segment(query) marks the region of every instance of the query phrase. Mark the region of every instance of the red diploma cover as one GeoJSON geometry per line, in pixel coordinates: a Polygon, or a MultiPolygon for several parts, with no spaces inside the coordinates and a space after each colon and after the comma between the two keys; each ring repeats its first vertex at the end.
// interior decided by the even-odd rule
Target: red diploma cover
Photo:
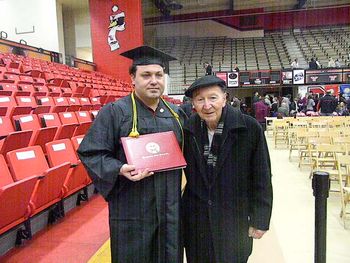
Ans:
{"type": "Polygon", "coordinates": [[[135,138],[131,137],[122,137],[121,140],[128,164],[135,165],[135,175],[139,170],[143,170],[147,168],[151,171],[155,172],[178,169],[185,167],[187,164],[178,143],[175,135],[173,131],[164,132],[141,135],[135,138]]]}

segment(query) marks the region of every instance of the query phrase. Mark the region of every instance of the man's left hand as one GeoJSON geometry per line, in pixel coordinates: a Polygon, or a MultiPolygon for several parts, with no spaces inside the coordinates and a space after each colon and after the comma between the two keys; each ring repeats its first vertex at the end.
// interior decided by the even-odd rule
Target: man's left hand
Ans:
{"type": "Polygon", "coordinates": [[[248,233],[249,237],[251,237],[255,239],[260,239],[267,231],[257,229],[253,227],[249,227],[248,233]]]}

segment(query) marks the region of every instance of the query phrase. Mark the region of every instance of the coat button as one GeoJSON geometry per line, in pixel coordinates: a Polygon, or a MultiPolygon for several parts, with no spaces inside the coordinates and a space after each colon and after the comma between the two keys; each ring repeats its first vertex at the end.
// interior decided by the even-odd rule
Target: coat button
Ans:
{"type": "Polygon", "coordinates": [[[210,207],[213,203],[212,200],[208,200],[208,204],[210,207]]]}

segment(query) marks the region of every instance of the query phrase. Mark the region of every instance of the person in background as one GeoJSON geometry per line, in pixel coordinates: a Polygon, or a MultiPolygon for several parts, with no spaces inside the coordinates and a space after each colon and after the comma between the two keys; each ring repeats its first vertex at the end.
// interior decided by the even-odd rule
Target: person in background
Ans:
{"type": "Polygon", "coordinates": [[[331,57],[330,56],[328,63],[328,68],[334,68],[335,66],[335,62],[333,58],[331,57]]]}
{"type": "Polygon", "coordinates": [[[277,97],[275,95],[273,98],[273,102],[272,102],[270,110],[271,114],[269,115],[274,116],[278,115],[277,114],[277,111],[279,107],[279,101],[277,97]]]}
{"type": "Polygon", "coordinates": [[[336,59],[335,62],[335,66],[336,68],[340,68],[341,66],[339,59],[336,59]]]}
{"type": "Polygon", "coordinates": [[[286,103],[284,102],[282,102],[280,107],[278,108],[277,112],[278,116],[279,114],[283,117],[288,117],[289,115],[289,111],[286,103]]]}
{"type": "Polygon", "coordinates": [[[234,64],[233,70],[237,72],[239,72],[239,69],[237,64],[234,64]]]}
{"type": "Polygon", "coordinates": [[[340,116],[349,116],[349,110],[347,108],[346,104],[344,102],[340,102],[337,107],[336,110],[337,114],[340,116]]]}
{"type": "Polygon", "coordinates": [[[332,91],[331,90],[327,90],[325,95],[323,97],[319,99],[319,103],[318,104],[317,109],[320,113],[321,116],[332,116],[336,109],[338,102],[336,98],[332,95],[332,91]]]}
{"type": "Polygon", "coordinates": [[[180,106],[180,107],[185,113],[188,118],[192,115],[193,111],[193,108],[192,103],[190,98],[186,96],[183,97],[183,102],[180,106]]]}
{"type": "Polygon", "coordinates": [[[299,111],[298,102],[299,98],[297,97],[296,96],[292,102],[291,102],[289,110],[290,116],[295,116],[299,111]]]}
{"type": "Polygon", "coordinates": [[[314,58],[311,58],[311,59],[309,63],[309,69],[318,69],[317,63],[315,62],[314,58]]]}
{"type": "Polygon", "coordinates": [[[266,120],[265,118],[269,116],[270,108],[265,102],[264,99],[260,99],[259,101],[254,104],[254,108],[255,118],[260,124],[263,128],[265,131],[266,125],[266,120]]]}
{"type": "Polygon", "coordinates": [[[300,68],[299,67],[298,59],[296,57],[292,63],[291,62],[291,67],[292,69],[296,68],[300,68]]]}
{"type": "Polygon", "coordinates": [[[141,46],[123,53],[120,55],[134,60],[129,71],[134,91],[127,96],[104,106],[100,111],[80,145],[78,152],[80,158],[99,193],[103,196],[108,203],[112,263],[127,262],[168,262],[181,263],[183,259],[183,252],[181,244],[180,209],[182,171],[178,170],[152,172],[148,169],[135,171],[135,166],[127,163],[125,154],[121,142],[121,137],[135,136],[169,131],[173,131],[180,146],[183,140],[182,124],[185,117],[179,108],[164,101],[161,97],[165,87],[165,65],[174,58],[156,49],[146,46],[141,46]]]}
{"type": "Polygon", "coordinates": [[[268,105],[269,108],[271,108],[271,103],[272,105],[270,98],[271,97],[267,94],[266,94],[264,99],[264,103],[267,105],[268,105]]]}
{"type": "Polygon", "coordinates": [[[255,119],[226,104],[225,93],[226,85],[224,81],[214,76],[206,76],[196,80],[186,92],[186,96],[190,96],[197,113],[191,116],[184,128],[185,132],[185,156],[187,163],[186,171],[187,183],[182,200],[182,214],[184,230],[184,243],[188,263],[246,263],[252,251],[252,239],[261,239],[269,228],[272,206],[272,192],[270,159],[264,133],[262,128],[255,119]]]}
{"type": "Polygon", "coordinates": [[[315,58],[315,62],[317,66],[317,69],[323,68],[322,67],[319,61],[318,62],[318,58],[315,58]]]}
{"type": "Polygon", "coordinates": [[[208,63],[210,62],[205,62],[204,65],[205,71],[205,75],[212,75],[212,66],[208,63]]]}
{"type": "Polygon", "coordinates": [[[315,102],[313,98],[312,94],[309,94],[307,98],[306,112],[307,111],[314,111],[315,103],[315,102]]]}
{"type": "Polygon", "coordinates": [[[258,92],[257,91],[255,92],[254,93],[252,100],[252,104],[254,104],[260,100],[260,96],[258,92]]]}

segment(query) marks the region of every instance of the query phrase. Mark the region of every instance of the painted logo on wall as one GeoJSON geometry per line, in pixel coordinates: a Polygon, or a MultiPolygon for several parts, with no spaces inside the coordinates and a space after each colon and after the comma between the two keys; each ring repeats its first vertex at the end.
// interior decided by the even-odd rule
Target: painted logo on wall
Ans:
{"type": "Polygon", "coordinates": [[[117,32],[120,32],[125,30],[125,13],[120,11],[117,5],[114,5],[112,8],[113,15],[110,15],[110,19],[108,39],[108,43],[112,52],[120,48],[120,44],[116,36],[117,32]]]}

